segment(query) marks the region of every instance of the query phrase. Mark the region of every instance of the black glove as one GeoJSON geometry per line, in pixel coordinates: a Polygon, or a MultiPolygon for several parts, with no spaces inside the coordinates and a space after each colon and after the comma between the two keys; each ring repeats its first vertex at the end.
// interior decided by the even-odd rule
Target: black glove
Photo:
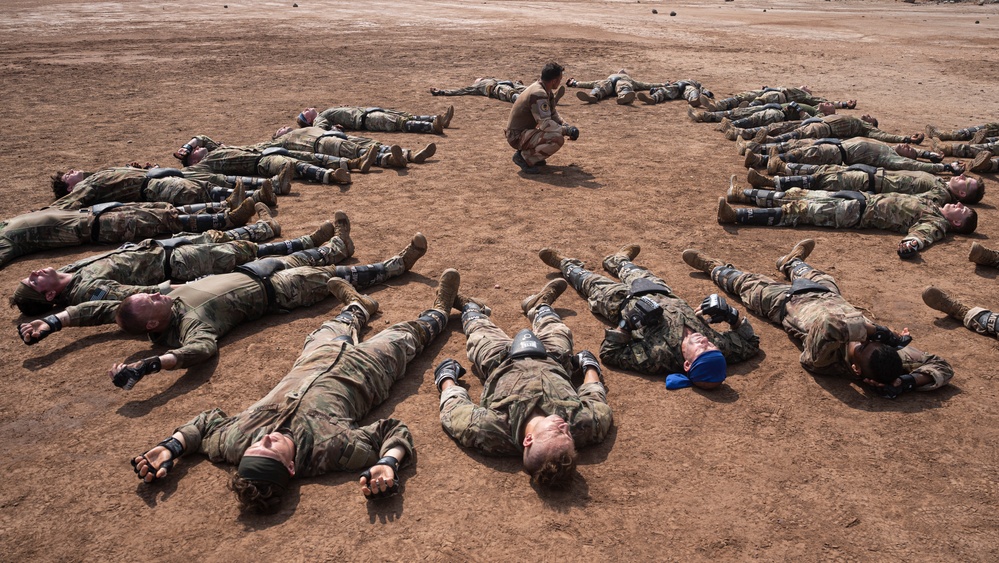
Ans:
{"type": "Polygon", "coordinates": [[[585,376],[585,371],[590,368],[596,369],[601,382],[603,382],[602,369],[597,359],[591,351],[583,350],[573,356],[572,361],[574,367],[582,371],[585,376]]]}
{"type": "Polygon", "coordinates": [[[161,362],[158,356],[154,356],[141,360],[139,367],[134,367],[127,365],[117,373],[113,375],[113,385],[127,391],[133,388],[136,383],[142,379],[145,375],[158,372],[161,368],[161,362]]]}
{"type": "MultiPolygon", "coordinates": [[[[179,440],[172,436],[157,444],[157,446],[164,446],[171,454],[170,459],[166,461],[158,468],[154,469],[151,463],[149,463],[149,470],[153,475],[154,480],[159,469],[166,469],[168,472],[174,466],[174,459],[178,458],[184,453],[184,449],[179,440]]],[[[139,479],[144,480],[143,476],[139,474],[139,469],[137,463],[133,457],[130,461],[134,471],[139,479]]],[[[145,458],[145,453],[140,457],[145,458]]],[[[147,463],[150,460],[146,459],[147,463]]]]}
{"type": "Polygon", "coordinates": [[[440,393],[442,384],[445,379],[452,379],[455,383],[466,373],[466,369],[458,362],[453,359],[449,358],[444,360],[435,368],[434,375],[435,385],[440,393]]]}
{"type": "Polygon", "coordinates": [[[716,323],[724,321],[734,325],[739,319],[739,313],[735,308],[728,304],[724,297],[716,293],[708,296],[703,300],[700,307],[701,313],[709,318],[710,323],[716,323]]]}
{"type": "Polygon", "coordinates": [[[900,377],[901,383],[897,386],[888,386],[881,388],[879,388],[882,396],[888,399],[894,399],[905,392],[914,389],[916,385],[915,377],[910,374],[905,374],[900,377]]]}
{"type": "Polygon", "coordinates": [[[28,345],[33,345],[50,335],[52,333],[62,329],[62,324],[57,315],[53,314],[41,319],[41,321],[48,325],[48,330],[43,330],[38,337],[33,337],[29,335],[27,340],[23,340],[20,331],[20,325],[18,328],[18,336],[28,345]]]}
{"type": "Polygon", "coordinates": [[[906,346],[912,341],[912,337],[908,335],[904,336],[900,336],[887,327],[880,325],[875,325],[875,333],[867,338],[873,342],[882,343],[892,347],[901,348],[906,346]]]}
{"type": "Polygon", "coordinates": [[[915,257],[918,253],[919,250],[917,241],[909,239],[911,240],[904,240],[900,242],[897,251],[900,258],[906,259],[915,257]]]}
{"type": "Polygon", "coordinates": [[[574,141],[578,139],[579,135],[579,130],[576,126],[568,125],[564,129],[564,135],[568,137],[570,140],[574,141]]]}
{"type": "MultiPolygon", "coordinates": [[[[372,468],[376,465],[385,465],[391,467],[394,475],[393,480],[393,485],[384,491],[365,495],[368,500],[391,497],[399,493],[401,486],[401,478],[398,471],[398,460],[392,456],[385,456],[376,461],[372,468]]],[[[373,490],[371,467],[361,473],[361,477],[366,477],[368,488],[373,490]]]]}

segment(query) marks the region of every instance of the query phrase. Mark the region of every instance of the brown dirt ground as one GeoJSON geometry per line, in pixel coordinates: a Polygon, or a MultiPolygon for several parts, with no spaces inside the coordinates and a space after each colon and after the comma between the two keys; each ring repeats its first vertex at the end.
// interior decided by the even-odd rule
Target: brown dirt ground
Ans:
{"type": "MultiPolygon", "coordinates": [[[[242,518],[224,486],[230,471],[193,456],[179,465],[166,485],[139,486],[127,461],[207,407],[237,412],[264,394],[290,368],[305,335],[338,308],[333,301],[241,328],[225,338],[216,362],[150,377],[129,394],[113,389],[103,372],[114,360],[147,356],[149,345],[108,328],[69,330],[29,349],[14,337],[15,313],[7,309],[2,343],[0,535],[6,560],[148,559],[229,561],[254,559],[403,560],[996,560],[998,532],[996,343],[923,306],[918,293],[930,282],[985,306],[999,306],[994,272],[967,262],[968,236],[942,242],[911,263],[893,253],[899,234],[719,227],[714,218],[715,201],[742,167],[733,146],[709,126],[688,121],[682,102],[656,106],[585,105],[568,95],[560,112],[583,132],[552,159],[548,174],[531,178],[517,174],[502,134],[510,105],[479,97],[432,98],[428,87],[465,85],[481,74],[532,79],[547,59],[558,59],[577,78],[602,77],[623,66],[640,79],[696,77],[721,95],[758,86],[807,83],[831,99],[855,98],[890,131],[915,132],[928,123],[950,128],[997,119],[999,111],[999,14],[994,6],[791,0],[684,3],[579,2],[331,1],[198,3],[7,0],[0,16],[0,78],[5,106],[0,116],[1,217],[13,216],[50,202],[47,177],[54,169],[103,167],[135,160],[172,164],[171,152],[196,132],[237,144],[262,140],[308,105],[377,105],[430,114],[454,103],[455,121],[445,136],[377,135],[413,147],[435,139],[441,148],[430,164],[360,176],[343,190],[299,183],[278,209],[287,237],[305,234],[340,207],[351,214],[359,261],[379,260],[399,250],[416,230],[427,234],[431,249],[410,274],[372,292],[383,306],[370,331],[410,317],[429,304],[438,275],[449,266],[461,270],[464,291],[487,299],[498,324],[512,333],[525,325],[518,302],[554,275],[536,256],[541,246],[554,245],[598,268],[601,257],[629,241],[643,245],[639,263],[666,277],[678,294],[694,302],[716,288],[681,262],[681,250],[696,245],[753,271],[772,272],[774,259],[801,237],[818,239],[812,263],[836,275],[847,297],[881,323],[911,330],[919,348],[949,357],[958,374],[946,389],[889,403],[845,381],[812,377],[800,368],[796,345],[780,329],[754,317],[764,353],[735,369],[723,390],[667,393],[660,378],[607,369],[616,427],[605,444],[584,450],[577,484],[570,493],[537,494],[515,460],[487,458],[456,446],[440,429],[430,368],[446,356],[464,358],[464,336],[455,328],[417,360],[390,400],[370,417],[396,416],[410,424],[421,454],[403,496],[375,505],[361,499],[353,475],[335,474],[300,482],[280,515],[242,518]]],[[[0,298],[31,269],[66,263],[99,249],[90,247],[29,255],[0,271],[0,298]]],[[[571,292],[558,302],[580,348],[599,349],[603,326],[571,292]]],[[[982,203],[979,241],[998,233],[992,193],[982,203]]]]}

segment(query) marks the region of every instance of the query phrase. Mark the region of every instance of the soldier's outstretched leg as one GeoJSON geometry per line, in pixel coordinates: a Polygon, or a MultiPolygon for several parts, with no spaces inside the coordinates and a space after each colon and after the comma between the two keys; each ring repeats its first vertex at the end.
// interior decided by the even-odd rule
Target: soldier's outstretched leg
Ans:
{"type": "Polygon", "coordinates": [[[717,217],[719,224],[740,224],[762,226],[774,226],[779,225],[783,215],[783,211],[781,208],[765,209],[734,209],[727,202],[725,196],[718,199],[718,213],[717,217]]]}
{"type": "Polygon", "coordinates": [[[416,233],[409,244],[398,255],[379,263],[351,266],[336,266],[335,275],[348,281],[356,287],[362,289],[401,275],[411,269],[418,259],[426,253],[427,247],[427,241],[422,233],[416,233]]]}
{"type": "Polygon", "coordinates": [[[529,296],[523,300],[521,304],[522,310],[526,317],[533,322],[538,314],[554,314],[552,306],[559,296],[564,292],[568,285],[564,279],[560,278],[556,278],[547,283],[538,293],[529,296]],[[546,310],[541,310],[543,306],[546,310]]]}
{"type": "Polygon", "coordinates": [[[752,312],[763,315],[773,322],[779,324],[784,317],[784,308],[790,288],[789,284],[777,282],[769,277],[758,274],[742,272],[732,265],[711,257],[702,252],[692,249],[688,249],[683,252],[683,261],[695,269],[709,274],[713,282],[720,288],[730,294],[738,296],[746,308],[752,312]]]}

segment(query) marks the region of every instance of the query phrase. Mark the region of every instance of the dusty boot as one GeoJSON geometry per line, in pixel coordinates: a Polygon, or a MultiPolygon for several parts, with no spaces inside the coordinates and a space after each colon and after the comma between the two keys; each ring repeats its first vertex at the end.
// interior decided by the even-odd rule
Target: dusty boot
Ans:
{"type": "Polygon", "coordinates": [[[417,164],[421,164],[425,162],[428,158],[432,157],[436,152],[436,148],[437,148],[435,143],[429,143],[426,147],[414,154],[411,153],[410,159],[413,163],[417,164]]]}
{"type": "Polygon", "coordinates": [[[413,237],[408,245],[397,255],[384,262],[389,275],[393,277],[411,270],[417,261],[426,253],[428,245],[425,236],[421,233],[417,232],[413,237]]]}
{"type": "Polygon", "coordinates": [[[286,195],[290,192],[291,186],[291,182],[294,177],[295,171],[293,163],[288,163],[284,164],[278,174],[271,178],[272,188],[277,195],[286,195]]]}
{"type": "Polygon", "coordinates": [[[971,308],[963,304],[959,301],[951,297],[943,291],[933,286],[925,287],[922,293],[922,298],[925,304],[931,308],[943,312],[953,318],[963,322],[971,308]]]}
{"type": "Polygon", "coordinates": [[[578,91],[576,94],[577,98],[580,100],[591,104],[599,101],[598,97],[590,93],[582,91],[578,91]]]}
{"type": "Polygon", "coordinates": [[[240,206],[246,198],[244,185],[241,180],[237,180],[236,184],[231,194],[225,199],[226,208],[230,210],[234,210],[240,206]]]}
{"type": "Polygon", "coordinates": [[[925,129],[925,136],[928,138],[936,138],[941,140],[945,140],[940,135],[941,133],[937,127],[933,125],[927,125],[925,129]]]}
{"type": "Polygon", "coordinates": [[[747,140],[740,138],[736,139],[737,154],[744,155],[750,153],[759,153],[762,145],[754,140],[747,140]]]}
{"type": "Polygon", "coordinates": [[[734,224],[737,222],[738,216],[735,209],[728,204],[725,198],[719,198],[718,203],[717,220],[719,224],[734,224]]]}
{"type": "Polygon", "coordinates": [[[491,315],[491,310],[484,301],[478,298],[463,295],[459,292],[455,297],[453,308],[463,313],[467,311],[471,305],[478,312],[480,312],[485,316],[491,315]]]}
{"type": "Polygon", "coordinates": [[[268,207],[262,203],[255,203],[251,202],[254,211],[257,217],[257,222],[265,223],[269,226],[273,233],[273,236],[280,236],[281,232],[281,228],[277,220],[273,218],[268,207]]]}
{"type": "Polygon", "coordinates": [[[560,102],[561,98],[564,96],[565,92],[565,87],[564,85],[560,85],[559,89],[554,93],[554,101],[556,104],[560,102]]]}
{"type": "MultiPolygon", "coordinates": [[[[720,125],[715,129],[721,132],[726,133],[726,137],[728,137],[727,132],[732,129],[732,121],[727,117],[723,117],[720,122],[720,125]]],[[[735,140],[735,136],[734,134],[730,140],[735,140]]]]}
{"type": "Polygon", "coordinates": [[[685,263],[696,270],[709,274],[717,267],[724,266],[724,262],[710,257],[694,249],[687,249],[682,252],[682,257],[685,263]]]}
{"type": "Polygon", "coordinates": [[[795,261],[802,261],[806,260],[813,250],[815,245],[815,241],[811,239],[804,239],[796,244],[789,253],[777,259],[776,264],[777,270],[788,276],[791,268],[793,268],[795,261]]]}
{"type": "Polygon", "coordinates": [[[721,120],[714,114],[703,110],[699,110],[692,107],[688,107],[687,114],[690,119],[695,122],[718,122],[721,120]]]}
{"type": "Polygon", "coordinates": [[[332,239],[335,234],[335,228],[333,223],[329,221],[325,221],[308,237],[312,240],[313,247],[317,247],[332,239]]]}
{"type": "Polygon", "coordinates": [[[444,312],[446,316],[451,310],[454,305],[460,286],[460,275],[458,271],[454,269],[447,269],[441,275],[433,308],[439,311],[444,312]]]}
{"type": "Polygon", "coordinates": [[[550,307],[567,288],[568,286],[567,282],[561,278],[556,278],[546,284],[541,291],[524,299],[521,304],[522,310],[529,320],[534,321],[538,308],[542,306],[546,306],[550,307]]]}
{"type": "Polygon", "coordinates": [[[354,244],[350,236],[351,226],[349,219],[346,213],[340,209],[334,212],[333,223],[333,236],[339,238],[343,242],[345,247],[346,257],[351,257],[354,253],[354,244]]]}
{"type": "Polygon", "coordinates": [[[447,109],[444,113],[439,116],[442,129],[443,128],[449,128],[451,122],[454,115],[454,105],[449,105],[447,109]]]}
{"type": "Polygon", "coordinates": [[[265,180],[258,189],[254,190],[252,193],[251,199],[256,203],[262,203],[271,207],[277,207],[278,204],[276,194],[273,188],[273,182],[270,180],[265,180]]]}
{"type": "Polygon", "coordinates": [[[643,92],[639,92],[635,95],[639,100],[648,105],[655,105],[657,102],[654,97],[647,93],[643,92]]]}
{"type": "Polygon", "coordinates": [[[566,259],[557,249],[546,247],[539,250],[539,256],[543,262],[553,268],[560,270],[562,262],[566,259]]]}
{"type": "Polygon", "coordinates": [[[443,134],[444,130],[443,121],[443,115],[439,115],[435,116],[431,123],[432,128],[432,132],[438,134],[443,134]]]}
{"type": "Polygon", "coordinates": [[[786,175],[788,171],[786,166],[786,162],[782,159],[781,155],[777,153],[775,149],[771,149],[766,165],[767,173],[771,176],[786,175]]]}
{"type": "MultiPolygon", "coordinates": [[[[759,188],[771,187],[775,187],[775,180],[761,173],[755,169],[748,169],[747,180],[751,186],[759,188]]],[[[734,174],[732,178],[734,179],[734,174]]]]}
{"type": "Polygon", "coordinates": [[[971,164],[970,171],[978,173],[987,173],[999,170],[999,159],[992,158],[992,154],[988,151],[984,151],[976,155],[971,164]]]}
{"type": "Polygon", "coordinates": [[[616,253],[607,256],[602,260],[602,265],[605,270],[615,276],[619,274],[620,270],[624,268],[626,264],[630,264],[639,253],[641,249],[638,244],[629,244],[621,247],[616,253]]]}
{"type": "MultiPolygon", "coordinates": [[[[248,199],[244,199],[240,205],[226,214],[226,228],[231,228],[245,225],[254,215],[256,203],[248,199]]],[[[267,206],[263,206],[265,210],[267,206]]]]}
{"type": "Polygon", "coordinates": [[[617,96],[617,104],[622,105],[627,105],[632,104],[636,96],[636,92],[630,91],[617,96]]]}
{"type": "Polygon", "coordinates": [[[371,167],[377,159],[378,152],[369,148],[362,156],[347,161],[348,169],[357,170],[358,172],[363,174],[368,173],[371,167]]]}
{"type": "Polygon", "coordinates": [[[969,254],[969,261],[981,265],[995,267],[999,267],[999,251],[991,250],[977,242],[973,242],[969,254]]]}
{"type": "Polygon", "coordinates": [[[953,143],[946,142],[942,141],[937,138],[931,138],[930,142],[932,150],[944,156],[956,156],[954,153],[954,147],[953,143]]]}
{"type": "Polygon", "coordinates": [[[770,157],[767,155],[762,155],[752,152],[747,151],[745,155],[744,164],[746,168],[766,168],[768,165],[770,157]]]}
{"type": "Polygon", "coordinates": [[[351,305],[355,305],[359,313],[365,316],[365,322],[378,311],[378,302],[369,296],[360,293],[346,280],[339,277],[334,277],[328,280],[327,285],[328,291],[342,303],[345,305],[345,309],[351,305]]]}
{"type": "Polygon", "coordinates": [[[731,182],[725,198],[728,203],[747,204],[752,204],[754,201],[752,192],[756,192],[761,191],[756,189],[750,190],[745,190],[735,186],[734,183],[734,175],[732,176],[733,182],[731,182]]]}

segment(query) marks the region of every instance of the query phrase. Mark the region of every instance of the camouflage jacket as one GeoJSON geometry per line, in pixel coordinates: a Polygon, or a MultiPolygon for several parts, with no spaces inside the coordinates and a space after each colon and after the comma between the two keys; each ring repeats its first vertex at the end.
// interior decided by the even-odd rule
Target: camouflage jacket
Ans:
{"type": "Polygon", "coordinates": [[[260,175],[258,168],[259,163],[262,157],[261,151],[242,147],[219,146],[208,153],[203,160],[196,164],[182,169],[185,178],[207,180],[214,174],[256,176],[260,175]]]}
{"type": "MultiPolygon", "coordinates": [[[[867,334],[865,326],[866,320],[862,313],[836,292],[812,292],[792,296],[785,306],[786,315],[781,323],[787,333],[803,342],[803,350],[800,356],[800,363],[808,370],[818,374],[845,377],[857,379],[847,358],[847,344],[866,340],[867,334]]],[[[914,375],[927,375],[933,378],[933,383],[922,386],[919,390],[931,390],[945,385],[953,376],[953,369],[948,362],[937,356],[924,353],[912,347],[906,347],[899,351],[905,369],[914,375]]]]}
{"type": "MultiPolygon", "coordinates": [[[[952,202],[953,198],[948,189],[946,180],[933,174],[917,171],[888,171],[883,168],[876,168],[873,177],[873,193],[897,193],[910,195],[927,194],[931,193],[931,199],[941,205],[952,202]]],[[[856,191],[870,191],[871,176],[860,170],[850,170],[847,166],[835,165],[823,165],[812,176],[815,182],[816,189],[831,191],[847,190],[856,191]]]]}
{"type": "Polygon", "coordinates": [[[54,202],[50,207],[61,209],[78,209],[106,202],[164,202],[181,205],[211,201],[208,190],[211,186],[203,182],[194,181],[181,177],[170,177],[147,179],[149,170],[129,167],[122,167],[103,170],[89,176],[76,185],[71,192],[54,202]]]}
{"type": "Polygon", "coordinates": [[[581,385],[578,392],[572,386],[564,369],[552,359],[525,358],[516,360],[506,359],[486,379],[480,405],[473,404],[465,390],[458,386],[452,386],[441,395],[441,423],[447,433],[464,446],[474,448],[488,455],[521,455],[523,451],[522,443],[525,426],[535,408],[547,414],[557,414],[568,422],[576,447],[603,441],[612,423],[611,409],[606,401],[606,390],[600,382],[581,385]]]}
{"type": "Polygon", "coordinates": [[[849,139],[855,137],[866,137],[890,143],[895,143],[902,142],[907,138],[904,136],[894,135],[881,130],[861,119],[850,115],[840,114],[833,114],[822,118],[823,124],[829,127],[832,137],[843,139],[849,139]]]}
{"type": "Polygon", "coordinates": [[[867,196],[867,205],[858,225],[859,228],[872,228],[898,231],[907,233],[903,240],[915,240],[920,250],[944,238],[949,228],[949,223],[943,215],[939,202],[940,196],[937,191],[919,195],[910,195],[898,193],[876,194],[867,196]]]}
{"type": "Polygon", "coordinates": [[[564,123],[557,111],[553,93],[546,90],[543,84],[539,81],[532,84],[525,89],[514,103],[507,127],[507,131],[522,131],[536,128],[545,130],[551,128],[549,121],[559,125],[564,123]]]}
{"type": "MultiPolygon", "coordinates": [[[[719,333],[694,312],[686,302],[679,298],[662,294],[651,294],[650,298],[654,299],[664,310],[664,319],[659,325],[632,332],[633,341],[625,343],[616,343],[604,340],[600,352],[601,360],[608,365],[632,370],[651,375],[664,375],[672,373],[683,373],[684,359],[680,350],[685,327],[689,327],[691,331],[701,333],[722,352],[728,364],[740,362],[757,355],[759,351],[759,340],[747,318],[742,318],[736,329],[719,333]]],[[[621,314],[627,314],[627,308],[634,305],[632,300],[621,314]]]]}
{"type": "Polygon", "coordinates": [[[368,110],[375,109],[384,113],[390,114],[402,117],[410,117],[408,113],[395,110],[380,108],[354,107],[333,107],[322,111],[317,116],[313,123],[313,127],[329,130],[335,125],[339,125],[347,129],[358,130],[363,128],[364,117],[368,110]]]}

